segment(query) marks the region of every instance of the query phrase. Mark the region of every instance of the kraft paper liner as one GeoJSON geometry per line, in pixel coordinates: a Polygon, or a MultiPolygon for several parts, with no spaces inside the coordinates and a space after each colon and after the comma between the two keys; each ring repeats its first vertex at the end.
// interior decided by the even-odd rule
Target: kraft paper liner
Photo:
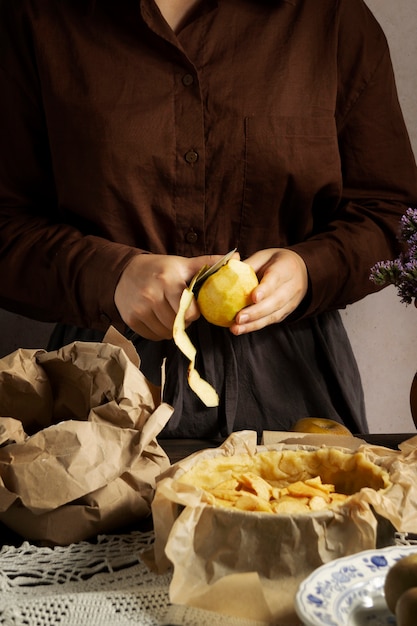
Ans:
{"type": "MultiPolygon", "coordinates": [[[[290,433],[281,433],[281,442],[264,446],[256,446],[256,433],[248,430],[231,435],[221,447],[197,452],[172,466],[158,479],[156,493],[152,507],[156,540],[153,550],[145,556],[149,565],[161,573],[173,566],[170,600],[175,604],[190,605],[238,617],[244,617],[270,624],[300,624],[294,610],[294,597],[300,582],[316,568],[326,562],[345,555],[376,547],[380,523],[390,526],[401,532],[414,531],[417,512],[417,437],[406,442],[399,451],[368,445],[355,438],[343,438],[342,450],[349,451],[362,451],[368,459],[382,466],[388,471],[392,486],[379,492],[366,488],[356,494],[339,511],[326,511],[296,516],[247,513],[213,507],[205,503],[201,490],[181,483],[177,479],[202,459],[245,453],[254,454],[264,449],[279,450],[285,448],[312,449],[327,442],[326,435],[312,444],[285,444],[290,433]]],[[[388,533],[387,544],[394,541],[393,533],[388,533]]]]}
{"type": "Polygon", "coordinates": [[[0,361],[0,440],[0,521],[26,539],[64,545],[123,527],[150,515],[156,477],[170,466],[169,458],[157,442],[157,437],[173,412],[172,406],[158,402],[157,396],[138,367],[139,362],[136,352],[132,352],[133,362],[122,347],[114,344],[122,337],[115,331],[111,332],[112,343],[75,342],[55,352],[19,350],[0,361]],[[40,428],[29,436],[35,425],[40,428]],[[42,414],[42,399],[45,403],[42,414]]]}

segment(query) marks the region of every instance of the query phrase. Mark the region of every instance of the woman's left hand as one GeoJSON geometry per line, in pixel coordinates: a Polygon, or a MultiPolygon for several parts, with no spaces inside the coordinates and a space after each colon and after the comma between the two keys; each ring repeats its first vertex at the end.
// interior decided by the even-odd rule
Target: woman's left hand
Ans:
{"type": "Polygon", "coordinates": [[[283,248],[274,248],[258,251],[245,260],[256,272],[260,282],[252,294],[253,303],[239,312],[236,317],[236,321],[230,329],[233,334],[238,335],[254,331],[282,321],[297,308],[307,293],[308,285],[308,275],[306,266],[303,260],[296,252],[283,248]]]}

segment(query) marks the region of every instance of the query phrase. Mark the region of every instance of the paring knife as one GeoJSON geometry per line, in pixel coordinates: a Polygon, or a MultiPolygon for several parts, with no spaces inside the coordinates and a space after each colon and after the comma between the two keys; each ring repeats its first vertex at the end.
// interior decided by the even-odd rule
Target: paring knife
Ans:
{"type": "Polygon", "coordinates": [[[197,293],[199,289],[207,278],[216,272],[229,261],[237,250],[237,248],[234,248],[214,264],[210,266],[206,265],[202,267],[192,279],[190,284],[189,289],[195,293],[197,293]]]}

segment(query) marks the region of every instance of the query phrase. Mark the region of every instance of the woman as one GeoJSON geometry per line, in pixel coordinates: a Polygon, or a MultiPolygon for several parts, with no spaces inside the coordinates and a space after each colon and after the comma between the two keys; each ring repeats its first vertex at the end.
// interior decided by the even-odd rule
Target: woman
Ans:
{"type": "Polygon", "coordinates": [[[343,422],[355,433],[367,430],[360,377],[338,310],[376,290],[368,275],[374,262],[397,255],[397,224],[406,207],[417,202],[416,167],[398,102],[386,38],[362,0],[238,0],[162,1],[20,0],[1,0],[0,114],[4,124],[0,173],[0,306],[33,318],[60,323],[49,347],[57,347],[74,339],[100,339],[110,323],[135,338],[143,372],[157,384],[164,364],[164,399],[176,409],[163,434],[174,437],[218,437],[238,429],[288,429],[300,416],[317,415],[343,422]],[[239,313],[230,331],[209,325],[200,316],[195,301],[187,314],[188,331],[198,351],[197,370],[219,391],[220,407],[207,409],[186,385],[187,362],[172,343],[172,327],[181,292],[201,265],[211,263],[234,246],[257,273],[261,283],[253,293],[253,304],[239,313]]]}

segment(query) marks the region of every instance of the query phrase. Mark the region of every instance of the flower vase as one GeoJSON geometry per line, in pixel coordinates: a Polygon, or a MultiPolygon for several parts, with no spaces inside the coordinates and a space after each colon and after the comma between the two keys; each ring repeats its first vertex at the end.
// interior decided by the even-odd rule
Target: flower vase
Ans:
{"type": "Polygon", "coordinates": [[[417,428],[417,373],[416,373],[413,379],[410,392],[410,406],[412,418],[417,428]]]}

